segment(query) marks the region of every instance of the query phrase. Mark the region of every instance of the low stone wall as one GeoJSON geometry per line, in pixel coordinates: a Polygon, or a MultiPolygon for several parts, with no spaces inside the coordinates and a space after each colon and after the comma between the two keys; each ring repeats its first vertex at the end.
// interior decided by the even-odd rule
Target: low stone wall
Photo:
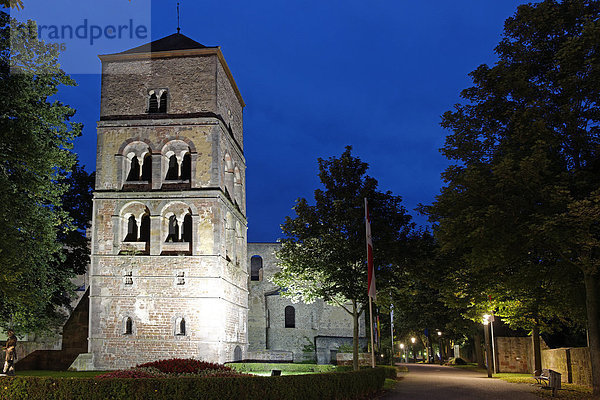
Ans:
{"type": "Polygon", "coordinates": [[[542,350],[542,368],[547,369],[551,369],[557,372],[561,373],[561,381],[567,383],[571,383],[588,386],[591,386],[591,366],[589,349],[587,347],[583,348],[565,348],[542,350]]]}
{"type": "MultiPolygon", "coordinates": [[[[339,353],[336,355],[337,359],[337,365],[352,365],[353,361],[353,353],[339,353]]],[[[359,365],[371,365],[371,353],[359,353],[359,365]]]]}
{"type": "Polygon", "coordinates": [[[592,380],[591,367],[590,352],[588,346],[583,348],[570,348],[571,361],[572,379],[573,383],[592,387],[592,380]]]}
{"type": "Polygon", "coordinates": [[[531,368],[532,361],[531,346],[531,337],[495,337],[497,364],[497,371],[503,373],[529,373],[531,368]]]}

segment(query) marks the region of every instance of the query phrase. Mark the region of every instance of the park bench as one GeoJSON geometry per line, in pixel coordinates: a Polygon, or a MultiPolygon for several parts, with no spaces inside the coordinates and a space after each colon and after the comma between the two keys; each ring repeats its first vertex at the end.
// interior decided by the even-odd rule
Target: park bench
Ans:
{"type": "Polygon", "coordinates": [[[534,373],[533,377],[536,381],[539,384],[548,385],[550,372],[549,374],[549,369],[542,369],[541,371],[539,370],[534,371],[534,373]]]}

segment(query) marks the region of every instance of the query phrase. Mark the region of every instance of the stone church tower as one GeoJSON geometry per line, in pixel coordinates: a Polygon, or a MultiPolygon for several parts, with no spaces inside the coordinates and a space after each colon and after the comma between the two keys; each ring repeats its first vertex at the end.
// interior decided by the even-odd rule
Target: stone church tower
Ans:
{"type": "Polygon", "coordinates": [[[101,113],[98,125],[97,168],[92,240],[92,260],[90,270],[90,309],[89,352],[95,369],[127,368],[141,362],[174,357],[193,357],[215,362],[223,362],[245,358],[247,349],[248,277],[246,265],[246,241],[245,170],[242,117],[244,102],[219,47],[204,46],[179,33],[121,53],[100,56],[102,63],[101,113]]]}

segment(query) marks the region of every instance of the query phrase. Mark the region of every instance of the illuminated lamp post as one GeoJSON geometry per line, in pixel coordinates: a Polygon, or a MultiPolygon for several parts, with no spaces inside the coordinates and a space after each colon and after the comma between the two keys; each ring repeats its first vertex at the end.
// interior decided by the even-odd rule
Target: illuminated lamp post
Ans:
{"type": "Polygon", "coordinates": [[[484,334],[485,338],[486,356],[487,372],[488,378],[492,378],[492,363],[491,352],[489,332],[489,327],[488,327],[490,320],[490,315],[486,314],[483,316],[484,334]]]}
{"type": "Polygon", "coordinates": [[[411,341],[412,345],[411,348],[413,355],[413,363],[416,363],[416,356],[414,348],[414,345],[416,341],[416,338],[412,337],[411,336],[411,341]]]}
{"type": "Polygon", "coordinates": [[[438,342],[439,348],[439,353],[440,365],[444,364],[443,363],[443,354],[442,345],[443,347],[442,338],[442,332],[438,330],[437,332],[439,339],[439,344],[438,342]]]}
{"type": "Polygon", "coordinates": [[[406,355],[405,345],[402,343],[400,343],[401,354],[404,353],[404,362],[407,362],[406,355]]]}

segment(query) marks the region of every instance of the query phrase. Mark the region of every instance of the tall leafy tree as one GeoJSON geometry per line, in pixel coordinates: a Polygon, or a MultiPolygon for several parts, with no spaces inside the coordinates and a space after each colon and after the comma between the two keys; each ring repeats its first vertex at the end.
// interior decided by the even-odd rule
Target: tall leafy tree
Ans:
{"type": "MultiPolygon", "coordinates": [[[[499,59],[493,67],[482,65],[470,74],[475,85],[461,93],[467,102],[444,114],[441,125],[452,131],[442,151],[446,157],[455,162],[442,176],[447,184],[429,211],[433,219],[439,223],[436,233],[444,248],[460,252],[473,270],[496,272],[494,278],[503,284],[512,279],[522,285],[512,286],[516,300],[525,299],[542,307],[553,299],[548,290],[560,290],[555,278],[566,271],[585,285],[587,326],[589,332],[594,394],[600,394],[600,337],[599,333],[600,239],[599,221],[600,187],[600,46],[600,2],[585,0],[548,1],[520,6],[514,16],[506,21],[503,39],[495,49],[499,59]]],[[[548,310],[539,310],[537,317],[548,310]]]]}
{"type": "Polygon", "coordinates": [[[62,262],[60,237],[74,228],[69,213],[62,208],[62,198],[68,188],[65,177],[75,163],[75,155],[71,152],[72,140],[80,134],[82,126],[67,122],[76,111],[58,101],[48,100],[58,92],[59,85],[72,85],[76,84],[59,67],[56,50],[37,39],[35,23],[23,24],[11,19],[5,12],[0,12],[0,93],[0,159],[0,217],[2,224],[0,231],[0,326],[12,326],[17,332],[42,330],[57,323],[55,310],[63,303],[55,300],[56,294],[72,274],[62,274],[55,267],[62,262]]]}
{"type": "Polygon", "coordinates": [[[367,280],[364,197],[368,199],[372,224],[372,234],[378,289],[384,289],[392,274],[402,248],[412,227],[411,218],[401,204],[401,197],[388,192],[381,192],[375,179],[367,175],[368,164],[353,156],[349,145],[339,158],[319,159],[319,176],[324,188],[315,190],[315,204],[311,206],[305,198],[298,199],[294,208],[295,218],[287,217],[282,227],[285,237],[282,241],[282,247],[277,255],[280,261],[281,270],[272,281],[284,289],[282,294],[296,301],[311,302],[318,298],[341,306],[354,318],[354,368],[358,369],[358,351],[359,317],[368,303],[367,292],[367,280]]]}

